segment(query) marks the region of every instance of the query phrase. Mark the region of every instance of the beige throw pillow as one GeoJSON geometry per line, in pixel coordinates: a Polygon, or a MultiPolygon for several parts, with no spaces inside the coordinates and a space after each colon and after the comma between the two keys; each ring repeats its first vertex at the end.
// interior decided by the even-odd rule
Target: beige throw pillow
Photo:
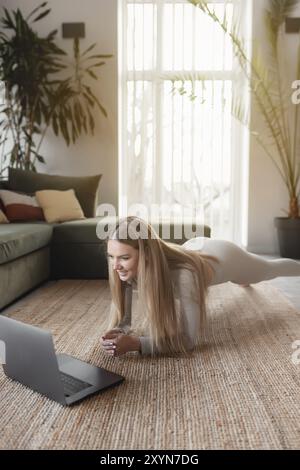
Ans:
{"type": "Polygon", "coordinates": [[[43,209],[45,218],[48,223],[61,222],[81,219],[85,219],[82,209],[75,195],[74,189],[64,191],[50,190],[42,190],[35,193],[36,198],[40,206],[43,209]]]}
{"type": "Polygon", "coordinates": [[[1,209],[0,210],[0,224],[4,224],[9,223],[9,221],[1,209]]]}

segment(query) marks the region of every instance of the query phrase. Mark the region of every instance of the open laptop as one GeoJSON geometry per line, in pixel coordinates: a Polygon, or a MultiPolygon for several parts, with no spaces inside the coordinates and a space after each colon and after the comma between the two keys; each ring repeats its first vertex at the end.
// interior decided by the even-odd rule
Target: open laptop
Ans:
{"type": "Polygon", "coordinates": [[[0,316],[0,339],[5,345],[5,360],[3,366],[5,374],[11,378],[63,405],[71,405],[85,398],[122,382],[124,377],[99,367],[87,363],[65,354],[56,355],[51,333],[47,331],[4,316],[0,316]]]}

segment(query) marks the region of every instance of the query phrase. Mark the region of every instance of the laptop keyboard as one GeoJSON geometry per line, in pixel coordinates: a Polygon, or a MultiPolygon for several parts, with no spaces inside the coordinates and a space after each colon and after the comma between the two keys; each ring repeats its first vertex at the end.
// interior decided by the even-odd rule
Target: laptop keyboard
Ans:
{"type": "Polygon", "coordinates": [[[70,396],[75,394],[91,386],[92,385],[81,380],[69,375],[62,372],[60,372],[60,376],[63,384],[64,390],[64,392],[66,396],[70,396]]]}

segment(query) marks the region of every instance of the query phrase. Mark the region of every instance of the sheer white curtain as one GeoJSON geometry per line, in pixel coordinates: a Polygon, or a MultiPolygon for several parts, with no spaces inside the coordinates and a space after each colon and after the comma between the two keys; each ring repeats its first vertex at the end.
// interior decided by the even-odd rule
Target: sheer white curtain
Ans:
{"type": "MultiPolygon", "coordinates": [[[[186,207],[204,215],[204,222],[212,227],[212,236],[241,242],[242,209],[243,169],[244,141],[241,130],[230,115],[236,71],[231,42],[221,30],[209,17],[185,0],[121,0],[119,20],[120,36],[120,69],[119,176],[119,211],[121,215],[126,215],[130,206],[141,203],[150,208],[151,204],[166,205],[175,213],[182,214],[182,209],[186,207]],[[199,79],[199,74],[206,79],[192,81],[187,79],[192,76],[199,79]]],[[[225,17],[229,26],[240,9],[240,1],[211,1],[211,6],[219,17],[225,17]]]]}

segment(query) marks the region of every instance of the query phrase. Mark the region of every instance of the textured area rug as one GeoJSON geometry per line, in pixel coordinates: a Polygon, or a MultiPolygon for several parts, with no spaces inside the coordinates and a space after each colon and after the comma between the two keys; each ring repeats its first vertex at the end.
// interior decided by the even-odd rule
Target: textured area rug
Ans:
{"type": "Polygon", "coordinates": [[[229,283],[211,288],[209,296],[209,318],[203,346],[186,357],[170,357],[146,358],[134,353],[118,358],[107,357],[99,347],[103,321],[109,310],[110,295],[107,281],[77,281],[65,280],[46,285],[9,313],[11,317],[52,331],[57,352],[67,353],[125,376],[126,380],[121,385],[90,398],[71,408],[61,406],[7,378],[0,368],[0,449],[268,449],[295,449],[300,447],[300,366],[292,363],[292,343],[300,337],[300,315],[281,293],[266,282],[250,288],[242,288],[229,283]]]}

